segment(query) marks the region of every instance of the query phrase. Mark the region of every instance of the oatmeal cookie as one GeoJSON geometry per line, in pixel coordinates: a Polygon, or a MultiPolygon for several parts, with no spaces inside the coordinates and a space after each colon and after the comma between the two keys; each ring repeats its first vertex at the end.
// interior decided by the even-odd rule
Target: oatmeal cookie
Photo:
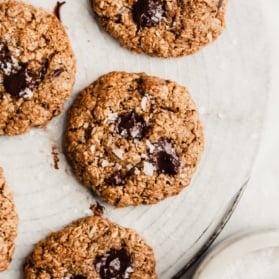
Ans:
{"type": "Polygon", "coordinates": [[[139,73],[112,72],[101,77],[81,92],[75,101],[69,112],[65,141],[65,151],[76,176],[82,184],[90,188],[105,201],[118,207],[143,204],[152,204],[177,194],[190,183],[191,178],[203,150],[203,133],[197,109],[187,89],[170,80],[165,80],[139,73]]]}
{"type": "Polygon", "coordinates": [[[74,82],[75,70],[75,59],[66,32],[57,18],[53,15],[24,3],[10,0],[2,0],[0,3],[0,135],[13,135],[22,134],[32,127],[42,127],[46,125],[51,118],[59,114],[63,108],[64,101],[69,96],[74,82]]]}
{"type": "Polygon", "coordinates": [[[91,0],[93,9],[104,29],[124,46],[137,53],[145,53],[152,56],[165,57],[174,57],[192,54],[213,41],[221,34],[225,26],[225,9],[227,0],[187,0],[183,1],[179,0],[91,0]]]}
{"type": "Polygon", "coordinates": [[[0,168],[0,271],[3,271],[7,269],[11,261],[13,253],[14,253],[15,247],[14,241],[17,235],[18,217],[15,208],[13,197],[13,193],[9,190],[6,182],[4,177],[2,168],[0,168]]]}
{"type": "Polygon", "coordinates": [[[58,232],[49,234],[46,239],[39,242],[36,246],[33,252],[27,259],[24,266],[25,274],[25,279],[48,279],[53,278],[66,279],[109,279],[113,278],[120,279],[156,279],[155,266],[155,261],[152,248],[146,244],[144,240],[133,230],[122,227],[102,217],[95,216],[82,219],[75,222],[58,232]]]}

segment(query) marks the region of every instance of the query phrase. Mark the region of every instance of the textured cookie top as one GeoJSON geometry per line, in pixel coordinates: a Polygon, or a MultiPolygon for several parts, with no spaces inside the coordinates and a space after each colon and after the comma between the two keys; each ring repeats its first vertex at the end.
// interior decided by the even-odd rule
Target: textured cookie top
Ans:
{"type": "Polygon", "coordinates": [[[225,26],[225,12],[226,0],[176,0],[172,1],[168,0],[92,0],[93,11],[97,14],[100,24],[104,26],[105,30],[118,40],[124,46],[138,53],[146,53],[152,56],[167,57],[173,57],[186,55],[194,53],[204,46],[216,39],[221,33],[225,26]]]}
{"type": "Polygon", "coordinates": [[[42,10],[20,2],[10,1],[5,0],[0,2],[0,134],[14,135],[23,133],[30,128],[36,126],[44,126],[54,116],[61,112],[65,100],[69,95],[73,85],[75,72],[75,60],[66,34],[63,27],[55,16],[42,10]]]}
{"type": "Polygon", "coordinates": [[[18,217],[17,216],[14,204],[13,195],[11,191],[8,188],[4,177],[2,168],[0,168],[0,271],[3,271],[7,269],[10,263],[15,248],[14,241],[17,234],[18,217]]]}
{"type": "Polygon", "coordinates": [[[134,231],[120,226],[100,217],[95,216],[82,219],[77,221],[58,232],[50,234],[46,239],[39,242],[36,246],[32,254],[27,258],[24,269],[25,271],[25,279],[49,279],[53,278],[62,279],[110,279],[114,278],[119,279],[153,279],[157,278],[155,271],[155,262],[152,248],[148,246],[142,238],[134,231]]]}
{"type": "Polygon", "coordinates": [[[143,73],[135,74],[120,72],[112,72],[100,78],[81,92],[70,110],[66,132],[65,150],[79,180],[86,186],[90,188],[105,201],[119,207],[123,206],[155,203],[169,196],[177,194],[189,184],[203,149],[203,134],[196,107],[186,88],[172,81],[149,76],[143,73]]]}

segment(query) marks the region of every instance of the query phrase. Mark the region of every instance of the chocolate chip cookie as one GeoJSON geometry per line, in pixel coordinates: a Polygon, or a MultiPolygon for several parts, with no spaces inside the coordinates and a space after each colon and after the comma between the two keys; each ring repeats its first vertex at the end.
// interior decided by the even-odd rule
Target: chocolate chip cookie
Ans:
{"type": "Polygon", "coordinates": [[[48,279],[53,278],[66,279],[153,279],[157,278],[155,271],[155,261],[152,248],[146,244],[144,240],[134,231],[120,226],[101,217],[95,216],[82,219],[75,222],[58,232],[49,234],[46,239],[39,242],[36,246],[34,251],[27,259],[24,267],[25,273],[25,279],[48,279]]]}
{"type": "Polygon", "coordinates": [[[51,118],[59,114],[63,108],[63,103],[70,93],[74,82],[75,70],[75,59],[68,38],[64,29],[59,21],[54,15],[50,14],[45,11],[20,2],[6,0],[0,1],[0,135],[13,135],[22,134],[32,127],[41,127],[46,125],[51,118]]]}
{"type": "Polygon", "coordinates": [[[165,80],[140,73],[113,72],[101,77],[81,92],[70,109],[66,131],[65,144],[65,151],[77,178],[86,186],[90,188],[105,201],[118,207],[143,204],[152,204],[178,193],[189,184],[202,152],[204,139],[201,125],[196,107],[187,89],[170,80],[165,80]]]}
{"type": "Polygon", "coordinates": [[[115,38],[124,46],[137,53],[145,53],[152,56],[165,57],[174,57],[192,54],[213,41],[221,34],[225,26],[225,9],[227,0],[187,0],[185,1],[177,0],[91,0],[93,9],[104,29],[115,38]]]}
{"type": "Polygon", "coordinates": [[[14,253],[15,247],[14,241],[17,235],[18,217],[15,208],[13,197],[13,193],[9,190],[6,182],[4,177],[2,168],[0,168],[0,271],[3,271],[7,269],[11,261],[13,253],[14,253]]]}

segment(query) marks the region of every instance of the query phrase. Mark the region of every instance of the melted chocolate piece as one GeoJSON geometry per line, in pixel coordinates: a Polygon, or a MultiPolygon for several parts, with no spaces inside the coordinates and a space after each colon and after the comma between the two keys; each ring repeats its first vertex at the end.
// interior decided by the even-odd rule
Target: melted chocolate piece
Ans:
{"type": "Polygon", "coordinates": [[[175,150],[172,144],[170,139],[166,138],[162,138],[160,141],[154,144],[154,150],[153,152],[149,154],[150,159],[153,164],[158,172],[170,175],[175,175],[179,172],[180,162],[178,158],[175,150]]]}
{"type": "Polygon", "coordinates": [[[64,69],[62,68],[58,69],[57,69],[53,71],[52,76],[52,77],[56,77],[60,76],[60,74],[64,72],[64,69]]]}
{"type": "Polygon", "coordinates": [[[224,0],[219,0],[217,8],[218,8],[218,10],[222,7],[223,1],[224,0]]]}
{"type": "Polygon", "coordinates": [[[38,75],[34,74],[33,75],[34,80],[36,79],[40,82],[44,77],[46,74],[49,67],[49,60],[47,59],[46,58],[42,66],[38,75]]]}
{"type": "Polygon", "coordinates": [[[123,137],[129,139],[142,139],[144,136],[146,132],[146,124],[144,119],[142,115],[137,114],[135,111],[133,111],[129,112],[123,113],[119,115],[116,121],[116,129],[117,133],[121,135],[123,137]]]}
{"type": "Polygon", "coordinates": [[[56,17],[61,21],[60,12],[61,8],[66,2],[64,1],[62,2],[57,2],[53,12],[56,17]]]}
{"type": "Polygon", "coordinates": [[[8,48],[4,43],[0,42],[0,58],[1,60],[7,56],[8,53],[9,55],[9,50],[8,48]]]}
{"type": "Polygon", "coordinates": [[[8,48],[4,43],[0,43],[0,71],[3,72],[3,84],[6,92],[10,93],[12,97],[16,98],[16,99],[28,97],[32,94],[32,90],[36,89],[41,81],[42,81],[46,73],[49,66],[49,62],[47,59],[41,68],[38,74],[33,72],[28,69],[28,63],[21,63],[17,61],[14,57],[12,57],[10,52],[8,48]]]}
{"type": "Polygon", "coordinates": [[[132,260],[131,256],[126,249],[122,248],[123,249],[117,250],[112,248],[112,249],[105,254],[100,256],[97,256],[94,262],[94,265],[97,272],[100,275],[101,279],[112,279],[110,278],[119,279],[127,279],[130,277],[130,273],[133,271],[132,266],[132,260]]]}
{"type": "Polygon", "coordinates": [[[84,133],[84,137],[86,141],[90,141],[89,140],[91,137],[92,132],[93,128],[90,124],[85,130],[84,133]]]}
{"type": "Polygon", "coordinates": [[[133,8],[133,18],[137,25],[142,28],[145,27],[153,27],[159,24],[163,17],[165,13],[164,5],[162,0],[138,0],[134,3],[133,8]]]}
{"type": "Polygon", "coordinates": [[[86,279],[88,278],[82,275],[75,275],[70,278],[71,279],[86,279]]]}
{"type": "Polygon", "coordinates": [[[8,63],[11,64],[12,64],[12,61],[8,47],[4,44],[0,42],[0,69],[3,70],[6,68],[8,63]]]}
{"type": "Polygon", "coordinates": [[[111,174],[111,176],[109,178],[105,179],[105,183],[111,186],[117,186],[124,185],[125,181],[124,182],[125,176],[124,178],[120,170],[118,170],[111,174]]]}
{"type": "Polygon", "coordinates": [[[26,66],[22,68],[17,72],[17,73],[9,75],[4,75],[4,79],[3,82],[5,90],[9,93],[14,97],[16,98],[20,98],[20,92],[27,88],[27,71],[26,66]]]}
{"type": "Polygon", "coordinates": [[[25,97],[25,91],[29,89],[30,90],[34,89],[36,87],[36,83],[34,79],[34,75],[27,69],[27,65],[23,65],[20,70],[15,73],[13,73],[9,75],[4,75],[4,79],[3,82],[5,90],[13,96],[13,97],[19,99],[17,98],[25,97]]]}

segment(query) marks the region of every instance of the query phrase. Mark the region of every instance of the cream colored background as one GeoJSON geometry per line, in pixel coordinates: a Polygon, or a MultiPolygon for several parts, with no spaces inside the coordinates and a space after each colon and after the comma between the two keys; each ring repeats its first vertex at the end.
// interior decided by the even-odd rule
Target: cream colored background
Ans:
{"type": "MultiPolygon", "coordinates": [[[[251,180],[234,214],[228,224],[215,243],[218,244],[224,239],[236,233],[251,230],[266,228],[279,228],[279,82],[279,19],[278,15],[279,11],[279,0],[261,0],[262,8],[265,20],[263,24],[267,24],[267,29],[271,50],[271,56],[272,60],[271,67],[271,77],[268,114],[266,118],[264,134],[259,153],[252,173],[251,180]]],[[[190,278],[189,275],[184,278],[190,278]]]]}

